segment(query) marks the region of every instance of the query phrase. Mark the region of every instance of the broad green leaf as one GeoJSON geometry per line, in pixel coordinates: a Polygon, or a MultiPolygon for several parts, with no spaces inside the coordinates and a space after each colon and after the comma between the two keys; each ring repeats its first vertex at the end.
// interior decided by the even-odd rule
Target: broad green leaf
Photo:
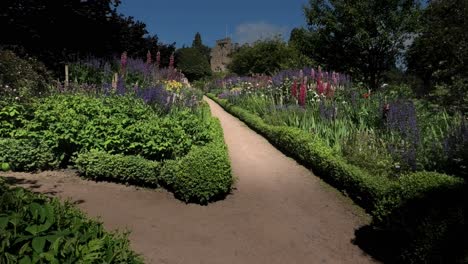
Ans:
{"type": "Polygon", "coordinates": [[[31,264],[31,260],[29,256],[25,256],[17,263],[22,264],[31,264]]]}
{"type": "Polygon", "coordinates": [[[32,240],[32,248],[33,248],[35,252],[39,253],[39,254],[43,252],[46,241],[46,238],[44,237],[37,237],[32,240]]]}

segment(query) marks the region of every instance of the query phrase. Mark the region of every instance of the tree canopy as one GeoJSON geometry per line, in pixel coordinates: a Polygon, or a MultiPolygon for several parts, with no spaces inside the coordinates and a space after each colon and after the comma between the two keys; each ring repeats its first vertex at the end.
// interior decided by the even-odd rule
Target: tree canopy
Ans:
{"type": "Polygon", "coordinates": [[[137,21],[132,17],[126,17],[115,11],[121,0],[99,0],[87,1],[69,0],[59,1],[37,0],[1,0],[0,5],[0,34],[5,37],[0,38],[0,45],[14,50],[19,53],[37,56],[49,66],[55,66],[68,60],[74,60],[81,57],[92,56],[103,57],[116,55],[126,51],[131,56],[144,57],[149,49],[155,54],[157,50],[168,50],[168,52],[161,52],[163,61],[167,60],[174,49],[174,44],[166,45],[159,43],[157,36],[149,36],[144,23],[137,21]]]}
{"type": "Polygon", "coordinates": [[[228,65],[228,69],[233,72],[240,75],[263,74],[273,74],[278,71],[283,69],[301,67],[313,64],[313,63],[310,59],[303,55],[296,49],[292,46],[279,39],[272,39],[268,40],[261,40],[251,44],[246,44],[240,47],[238,51],[234,52],[231,63],[228,65]]]}
{"type": "Polygon", "coordinates": [[[181,70],[187,78],[191,81],[198,80],[207,76],[211,75],[211,70],[210,65],[206,58],[199,49],[195,48],[182,48],[177,50],[176,54],[177,68],[181,70]]]}
{"type": "Polygon", "coordinates": [[[309,31],[307,35],[302,31],[296,31],[292,41],[297,41],[306,37],[311,44],[305,52],[319,63],[334,70],[347,72],[366,83],[371,89],[379,86],[383,73],[395,65],[397,58],[403,49],[405,41],[411,37],[419,12],[419,1],[411,0],[381,0],[377,1],[345,0],[310,0],[304,9],[309,31]]]}

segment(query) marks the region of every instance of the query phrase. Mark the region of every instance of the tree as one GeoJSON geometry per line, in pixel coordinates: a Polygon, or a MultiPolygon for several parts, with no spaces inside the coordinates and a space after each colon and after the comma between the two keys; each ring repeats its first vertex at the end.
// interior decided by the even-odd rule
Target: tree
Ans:
{"type": "Polygon", "coordinates": [[[421,21],[422,29],[419,35],[415,39],[408,53],[407,57],[409,70],[415,73],[425,81],[428,89],[433,84],[450,82],[453,76],[462,75],[468,76],[468,2],[464,0],[445,0],[443,1],[432,1],[424,12],[421,21]]]}
{"type": "Polygon", "coordinates": [[[198,32],[197,32],[192,43],[192,48],[198,49],[206,58],[208,61],[209,63],[210,59],[210,55],[211,49],[207,46],[204,45],[202,41],[201,34],[198,32]]]}
{"type": "Polygon", "coordinates": [[[433,93],[434,97],[438,102],[449,106],[453,109],[468,112],[468,3],[466,0],[446,0],[442,1],[432,1],[424,11],[421,20],[422,29],[415,39],[408,53],[407,59],[408,65],[408,70],[421,78],[424,83],[423,89],[425,93],[433,93]]]}
{"type": "Polygon", "coordinates": [[[127,17],[118,13],[116,10],[121,0],[90,0],[86,1],[70,0],[57,1],[41,0],[1,0],[0,6],[0,35],[9,37],[0,37],[0,46],[12,49],[21,55],[32,55],[37,57],[51,68],[61,72],[61,65],[65,62],[89,56],[102,57],[110,57],[127,51],[130,56],[140,56],[144,59],[148,50],[157,50],[159,45],[156,36],[149,36],[144,23],[137,21],[132,17],[127,17]]]}
{"type": "Polygon", "coordinates": [[[186,77],[191,81],[198,80],[211,75],[210,65],[203,54],[198,49],[194,48],[182,48],[176,51],[176,67],[183,72],[186,77]]]}
{"type": "Polygon", "coordinates": [[[419,1],[413,0],[309,0],[308,4],[304,9],[313,49],[309,55],[321,64],[334,70],[348,72],[358,79],[363,81],[371,88],[377,88],[380,84],[383,73],[395,65],[396,60],[403,49],[405,40],[409,38],[415,26],[419,10],[419,1]]]}
{"type": "Polygon", "coordinates": [[[240,75],[263,74],[273,74],[280,70],[290,68],[299,68],[305,66],[309,66],[314,63],[308,58],[302,55],[298,50],[279,39],[271,39],[269,40],[263,40],[253,43],[252,45],[246,44],[240,47],[232,56],[232,60],[228,67],[229,70],[240,75]]]}

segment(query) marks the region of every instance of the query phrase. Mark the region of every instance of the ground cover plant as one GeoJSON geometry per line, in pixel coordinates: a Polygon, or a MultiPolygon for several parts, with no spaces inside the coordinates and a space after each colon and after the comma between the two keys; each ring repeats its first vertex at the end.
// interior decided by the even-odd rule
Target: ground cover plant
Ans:
{"type": "Polygon", "coordinates": [[[129,246],[129,242],[125,234],[106,232],[102,224],[86,217],[70,203],[62,203],[55,199],[51,199],[44,196],[27,191],[21,188],[13,188],[0,180],[0,263],[108,263],[143,263],[142,258],[132,251],[129,246]]]}

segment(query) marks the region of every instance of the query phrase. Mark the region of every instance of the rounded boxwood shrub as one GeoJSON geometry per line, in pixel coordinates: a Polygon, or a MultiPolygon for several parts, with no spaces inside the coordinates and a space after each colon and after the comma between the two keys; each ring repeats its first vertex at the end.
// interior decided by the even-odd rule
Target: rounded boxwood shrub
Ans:
{"type": "Polygon", "coordinates": [[[161,171],[161,177],[163,181],[174,193],[176,197],[186,202],[195,202],[204,204],[221,197],[229,193],[234,181],[231,171],[230,161],[228,155],[227,148],[224,142],[222,131],[219,120],[215,120],[212,126],[214,141],[202,147],[196,146],[185,156],[177,160],[166,161],[161,171]]]}
{"type": "Polygon", "coordinates": [[[106,180],[143,185],[156,186],[158,182],[160,166],[158,162],[147,160],[138,156],[127,156],[120,154],[113,155],[103,151],[91,151],[89,152],[79,154],[75,161],[75,164],[78,170],[83,177],[98,180],[106,180]]]}

